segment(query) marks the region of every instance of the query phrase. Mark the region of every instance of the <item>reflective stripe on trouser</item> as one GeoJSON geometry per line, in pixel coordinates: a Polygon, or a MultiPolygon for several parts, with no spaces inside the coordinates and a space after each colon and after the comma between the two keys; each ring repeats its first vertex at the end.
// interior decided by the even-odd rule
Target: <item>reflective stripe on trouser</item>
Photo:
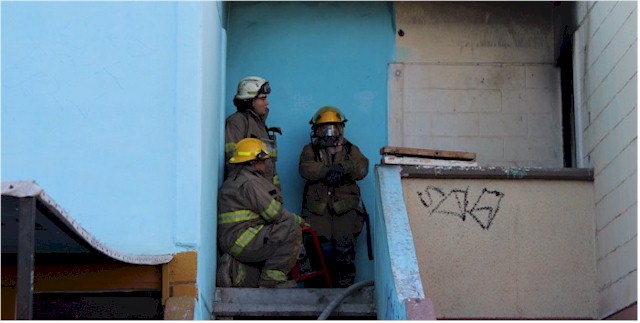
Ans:
{"type": "Polygon", "coordinates": [[[245,248],[256,236],[259,232],[263,229],[264,225],[259,225],[255,227],[249,227],[235,240],[234,244],[228,252],[236,258],[245,248]]]}
{"type": "MultiPolygon", "coordinates": [[[[256,235],[251,241],[245,245],[241,253],[234,256],[242,262],[254,263],[264,261],[262,272],[273,270],[280,271],[285,274],[288,274],[295,264],[298,253],[301,246],[302,238],[301,228],[293,217],[282,217],[276,222],[266,224],[256,235]]],[[[270,277],[270,274],[265,273],[266,277],[270,277]]]]}
{"type": "Polygon", "coordinates": [[[287,275],[283,271],[271,269],[263,269],[260,278],[262,280],[268,280],[273,281],[282,282],[287,280],[287,275]]]}

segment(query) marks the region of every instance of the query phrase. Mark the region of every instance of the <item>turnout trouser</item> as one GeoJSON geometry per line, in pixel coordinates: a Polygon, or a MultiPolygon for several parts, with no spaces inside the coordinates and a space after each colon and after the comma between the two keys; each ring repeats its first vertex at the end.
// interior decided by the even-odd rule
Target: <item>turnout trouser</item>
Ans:
{"type": "Polygon", "coordinates": [[[300,225],[291,217],[282,217],[282,219],[273,223],[265,224],[262,228],[256,235],[244,248],[239,254],[234,255],[236,259],[241,262],[254,263],[265,262],[261,269],[260,280],[260,285],[281,282],[287,280],[287,275],[295,265],[301,244],[302,235],[300,225]]]}

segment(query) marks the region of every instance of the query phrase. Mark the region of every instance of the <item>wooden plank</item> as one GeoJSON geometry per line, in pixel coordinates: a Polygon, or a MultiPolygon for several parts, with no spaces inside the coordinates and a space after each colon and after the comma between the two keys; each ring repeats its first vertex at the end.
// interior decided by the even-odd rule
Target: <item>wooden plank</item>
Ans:
{"type": "Polygon", "coordinates": [[[403,178],[428,178],[451,179],[498,179],[521,180],[563,180],[590,181],[594,180],[594,168],[540,168],[518,167],[478,167],[474,168],[460,167],[425,167],[413,165],[401,165],[402,169],[400,175],[403,178]]]}
{"type": "MultiPolygon", "coordinates": [[[[292,299],[296,299],[296,303],[305,304],[329,303],[334,298],[338,297],[345,290],[340,288],[289,288],[285,289],[271,288],[246,288],[224,287],[218,287],[216,290],[216,302],[238,302],[261,303],[271,304],[278,303],[290,303],[292,299]]],[[[373,300],[373,288],[365,287],[355,292],[346,299],[344,303],[366,303],[373,300]]]]}
{"type": "MultiPolygon", "coordinates": [[[[34,271],[34,292],[54,292],[109,291],[161,291],[162,270],[160,265],[138,265],[122,263],[111,263],[109,264],[84,264],[62,265],[37,265],[34,271]]],[[[13,266],[2,266],[2,286],[10,286],[16,273],[13,266]]]]}
{"type": "Polygon", "coordinates": [[[475,161],[476,157],[476,154],[472,152],[452,151],[444,150],[437,150],[416,148],[404,147],[385,146],[380,149],[380,154],[383,155],[410,156],[417,157],[424,157],[438,159],[449,159],[462,160],[475,161]]]}
{"type": "MultiPolygon", "coordinates": [[[[215,303],[216,316],[227,317],[239,316],[244,317],[259,317],[263,316],[270,317],[282,317],[297,316],[295,317],[319,316],[326,307],[327,304],[299,304],[295,303],[281,304],[271,304],[229,303],[215,303]]],[[[331,316],[340,317],[375,317],[375,312],[370,306],[363,304],[341,304],[332,312],[331,316]]]]}
{"type": "Polygon", "coordinates": [[[16,319],[32,320],[33,312],[33,275],[34,263],[35,241],[35,228],[36,206],[36,201],[34,197],[26,197],[20,199],[19,207],[18,244],[17,275],[17,302],[16,319]]]}
{"type": "Polygon", "coordinates": [[[0,319],[3,320],[15,320],[16,318],[15,314],[16,308],[17,292],[14,284],[13,286],[8,286],[2,285],[0,300],[1,298],[0,319]]]}
{"type": "MultiPolygon", "coordinates": [[[[331,301],[338,298],[345,289],[335,288],[301,288],[283,289],[261,288],[225,288],[217,287],[214,306],[214,316],[219,317],[227,317],[240,316],[244,317],[257,316],[272,316],[276,317],[297,316],[319,316],[331,301]]],[[[332,316],[355,317],[376,317],[373,288],[363,288],[350,295],[332,312],[332,316]]]]}
{"type": "Polygon", "coordinates": [[[385,155],[382,159],[382,164],[393,165],[407,165],[430,166],[449,166],[472,167],[477,167],[478,165],[475,161],[461,160],[437,159],[417,157],[405,156],[401,156],[385,155]]]}

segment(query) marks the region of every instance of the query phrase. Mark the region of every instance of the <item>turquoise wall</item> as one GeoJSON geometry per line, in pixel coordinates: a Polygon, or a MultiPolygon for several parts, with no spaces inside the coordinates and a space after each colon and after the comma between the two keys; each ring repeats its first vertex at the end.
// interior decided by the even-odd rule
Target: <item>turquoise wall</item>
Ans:
{"type": "Polygon", "coordinates": [[[153,255],[198,249],[198,273],[199,301],[196,311],[196,318],[208,318],[211,313],[215,275],[216,198],[222,159],[222,137],[226,35],[222,26],[225,15],[223,2],[2,2],[2,99],[2,180],[34,180],[80,224],[100,241],[121,253],[153,255]]]}
{"type": "MultiPolygon", "coordinates": [[[[272,93],[269,97],[271,111],[267,122],[268,126],[280,126],[284,133],[279,138],[278,170],[282,181],[285,208],[300,214],[303,187],[304,183],[298,172],[299,156],[304,145],[309,142],[310,126],[308,122],[319,107],[326,105],[336,105],[347,115],[346,137],[359,146],[370,161],[369,175],[360,183],[368,211],[374,212],[374,181],[373,166],[380,161],[379,148],[387,144],[387,66],[392,60],[395,38],[392,20],[391,4],[384,2],[233,2],[229,4],[227,68],[226,115],[236,111],[231,99],[235,93],[236,85],[241,78],[248,75],[259,75],[271,81],[272,93]]],[[[366,249],[359,247],[358,257],[366,257],[366,249]]]]}
{"type": "Polygon", "coordinates": [[[171,3],[49,2],[2,2],[2,180],[32,179],[37,181],[50,195],[91,233],[117,250],[134,253],[164,253],[173,249],[172,222],[175,209],[176,181],[176,98],[175,46],[176,32],[176,5],[171,3]],[[158,225],[150,226],[148,222],[152,217],[158,225]]]}
{"type": "MultiPolygon", "coordinates": [[[[199,218],[199,229],[200,239],[197,245],[198,253],[198,289],[199,295],[197,311],[195,315],[195,319],[210,319],[213,311],[213,306],[215,287],[215,268],[217,268],[217,189],[221,183],[224,164],[223,140],[224,106],[226,43],[226,33],[223,27],[226,14],[224,2],[213,2],[201,2],[196,5],[181,3],[180,6],[186,6],[184,18],[190,21],[183,24],[193,27],[199,37],[194,39],[194,45],[200,44],[197,51],[199,59],[194,59],[195,63],[190,65],[194,75],[199,82],[196,87],[201,94],[202,102],[195,105],[201,107],[201,120],[191,119],[201,125],[201,133],[199,145],[201,153],[199,155],[201,167],[199,177],[200,188],[199,193],[196,197],[200,202],[199,212],[195,212],[199,218]]],[[[183,178],[184,185],[189,187],[190,179],[188,171],[183,178]]],[[[185,94],[190,93],[186,87],[185,94]]],[[[176,221],[181,221],[179,215],[176,221]]]]}
{"type": "MultiPolygon", "coordinates": [[[[318,107],[329,104],[339,106],[349,118],[345,134],[371,159],[370,175],[360,183],[368,210],[374,210],[374,184],[373,165],[379,162],[379,148],[387,142],[387,65],[392,59],[394,36],[390,3],[379,2],[230,2],[1,2],[2,63],[1,180],[34,180],[93,236],[110,247],[124,253],[153,255],[198,249],[198,282],[200,298],[195,318],[208,318],[211,311],[215,276],[215,224],[216,196],[221,174],[223,119],[235,109],[231,102],[237,81],[245,75],[261,75],[272,81],[270,125],[282,127],[279,168],[283,180],[285,207],[299,213],[303,183],[297,172],[298,156],[309,135],[308,121],[318,107]]],[[[367,258],[362,242],[358,258],[367,258]]]]}
{"type": "Polygon", "coordinates": [[[376,209],[375,226],[376,235],[375,246],[375,265],[376,299],[377,319],[382,320],[413,320],[418,319],[435,320],[435,315],[431,301],[425,296],[413,242],[412,232],[404,200],[401,179],[401,167],[394,165],[380,165],[375,168],[375,176],[377,188],[375,205],[376,209]]]}

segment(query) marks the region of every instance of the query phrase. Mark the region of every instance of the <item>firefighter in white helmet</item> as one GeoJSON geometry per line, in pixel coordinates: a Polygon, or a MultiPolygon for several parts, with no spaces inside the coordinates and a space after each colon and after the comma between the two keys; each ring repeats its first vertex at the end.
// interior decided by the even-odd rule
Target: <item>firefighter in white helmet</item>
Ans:
{"type": "Polygon", "coordinates": [[[361,204],[360,189],[356,181],[362,180],[368,173],[369,160],[361,152],[359,148],[344,137],[344,127],[347,120],[344,115],[338,108],[331,106],[319,108],[309,122],[312,126],[311,142],[304,146],[299,161],[299,173],[306,181],[304,189],[302,215],[317,233],[334,287],[347,287],[353,283],[355,278],[355,248],[356,240],[362,229],[366,216],[366,212],[361,204]]]}
{"type": "MultiPolygon", "coordinates": [[[[269,128],[265,123],[269,113],[269,102],[267,97],[271,92],[269,81],[257,76],[249,76],[244,78],[239,82],[236,95],[234,97],[233,102],[238,110],[227,118],[225,124],[225,152],[226,162],[230,159],[237,143],[244,138],[256,138],[260,139],[267,144],[268,150],[271,157],[267,162],[267,167],[265,171],[265,175],[280,191],[280,180],[276,170],[277,148],[275,133],[282,134],[280,128],[276,127],[269,128]]],[[[226,163],[225,174],[229,173],[230,169],[234,167],[232,164],[226,163]]]]}
{"type": "Polygon", "coordinates": [[[301,227],[307,225],[301,217],[285,209],[279,201],[278,192],[272,182],[265,178],[266,163],[270,158],[267,146],[261,140],[254,138],[244,138],[237,143],[229,163],[239,166],[233,168],[219,190],[218,201],[218,240],[220,249],[224,253],[220,260],[217,276],[218,286],[225,287],[296,287],[295,281],[289,279],[289,273],[294,266],[301,246],[302,235],[301,227]],[[252,277],[251,271],[260,273],[252,277]]]}

